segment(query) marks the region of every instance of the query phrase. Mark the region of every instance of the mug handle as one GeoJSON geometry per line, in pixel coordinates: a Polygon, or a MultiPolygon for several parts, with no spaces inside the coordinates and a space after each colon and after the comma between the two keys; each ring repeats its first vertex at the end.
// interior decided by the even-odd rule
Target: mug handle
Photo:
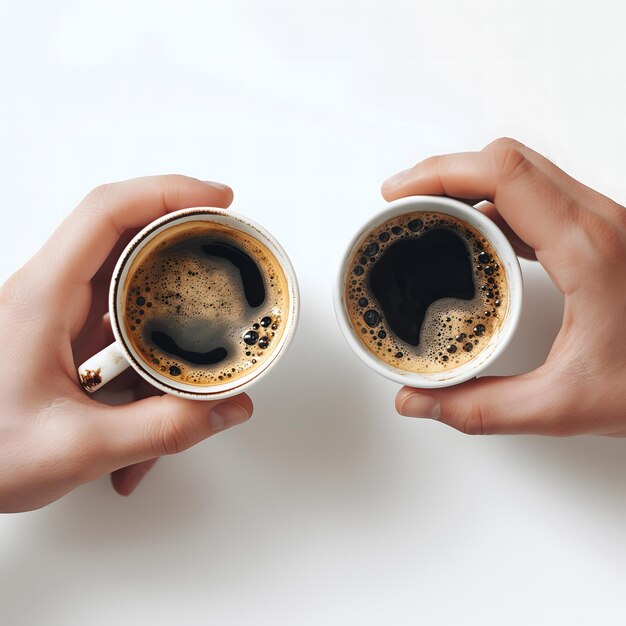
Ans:
{"type": "Polygon", "coordinates": [[[128,368],[130,364],[120,347],[118,342],[114,342],[84,362],[78,369],[79,380],[81,385],[87,392],[92,393],[109,382],[128,368]]]}

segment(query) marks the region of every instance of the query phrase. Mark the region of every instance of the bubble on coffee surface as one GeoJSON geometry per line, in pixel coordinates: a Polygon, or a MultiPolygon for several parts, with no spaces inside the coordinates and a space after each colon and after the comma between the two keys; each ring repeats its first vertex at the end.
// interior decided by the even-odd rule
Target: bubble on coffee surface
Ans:
{"type": "Polygon", "coordinates": [[[357,336],[364,346],[379,358],[391,365],[410,372],[443,372],[460,366],[475,358],[488,344],[500,326],[508,307],[506,275],[501,262],[488,240],[470,225],[452,216],[435,212],[414,212],[395,217],[369,231],[358,243],[346,269],[345,301],[349,318],[357,336]]]}
{"type": "Polygon", "coordinates": [[[133,347],[150,368],[170,379],[192,385],[221,385],[246,375],[265,362],[278,344],[284,330],[284,321],[290,298],[284,274],[274,255],[256,238],[225,225],[206,221],[192,221],[177,225],[160,234],[144,248],[133,262],[125,284],[124,323],[133,347]]]}

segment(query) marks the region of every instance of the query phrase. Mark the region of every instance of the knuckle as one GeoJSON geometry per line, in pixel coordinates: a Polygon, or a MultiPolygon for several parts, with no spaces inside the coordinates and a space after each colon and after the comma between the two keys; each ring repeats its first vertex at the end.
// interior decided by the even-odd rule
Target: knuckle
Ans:
{"type": "Polygon", "coordinates": [[[449,159],[444,155],[432,155],[420,163],[418,167],[432,171],[437,178],[443,189],[443,181],[445,178],[446,170],[449,169],[449,159]]]}
{"type": "Polygon", "coordinates": [[[485,434],[485,414],[483,408],[477,404],[473,406],[464,406],[457,410],[453,413],[449,422],[452,426],[464,434],[473,435],[480,435],[485,434]]]}
{"type": "Polygon", "coordinates": [[[483,150],[496,152],[501,151],[514,150],[521,151],[524,146],[522,143],[510,137],[503,136],[494,140],[487,145],[483,150]]]}
{"type": "Polygon", "coordinates": [[[594,249],[599,252],[602,258],[621,258],[626,252],[626,237],[623,231],[617,227],[614,223],[591,211],[580,211],[581,225],[586,236],[590,241],[594,249]]]}
{"type": "Polygon", "coordinates": [[[119,183],[104,183],[91,190],[81,203],[79,208],[83,210],[85,219],[92,219],[93,213],[100,214],[101,217],[109,221],[114,229],[121,235],[123,229],[120,229],[114,218],[112,209],[115,204],[115,190],[119,183]]]}
{"type": "Polygon", "coordinates": [[[494,156],[496,166],[502,178],[506,180],[512,180],[517,179],[529,173],[533,166],[524,153],[524,146],[515,140],[508,138],[500,138],[490,144],[487,148],[494,156]]]}
{"type": "Polygon", "coordinates": [[[437,173],[439,169],[441,160],[441,155],[432,155],[423,159],[418,162],[413,164],[406,172],[410,172],[412,174],[423,172],[433,173],[433,172],[437,173]]]}
{"type": "Polygon", "coordinates": [[[446,180],[452,163],[448,155],[434,155],[429,157],[416,166],[431,171],[438,183],[439,188],[446,194],[446,180]]]}
{"type": "Polygon", "coordinates": [[[183,180],[187,178],[178,174],[170,173],[168,174],[164,174],[162,178],[163,186],[164,189],[170,192],[176,193],[179,191],[182,179],[183,180]]]}
{"type": "Polygon", "coordinates": [[[623,206],[611,200],[607,204],[606,210],[612,220],[616,223],[617,227],[626,232],[626,207],[623,206]]]}
{"type": "Polygon", "coordinates": [[[161,183],[161,200],[164,211],[171,207],[177,207],[181,206],[181,176],[176,174],[166,174],[162,176],[161,183]]]}
{"type": "Polygon", "coordinates": [[[81,204],[88,206],[94,206],[100,208],[104,207],[107,205],[112,193],[114,183],[104,183],[94,188],[86,195],[81,204]]]}
{"type": "Polygon", "coordinates": [[[176,454],[185,450],[192,446],[196,439],[190,429],[185,426],[184,423],[172,416],[168,416],[160,420],[155,420],[150,437],[155,456],[168,455],[176,454]]]}
{"type": "Polygon", "coordinates": [[[461,423],[461,431],[469,435],[481,435],[485,433],[484,426],[484,420],[481,412],[480,410],[474,411],[467,415],[465,417],[461,423]]]}
{"type": "Polygon", "coordinates": [[[418,166],[422,167],[431,168],[429,167],[436,168],[440,167],[441,163],[441,155],[431,155],[418,163],[413,167],[418,167],[418,166]]]}

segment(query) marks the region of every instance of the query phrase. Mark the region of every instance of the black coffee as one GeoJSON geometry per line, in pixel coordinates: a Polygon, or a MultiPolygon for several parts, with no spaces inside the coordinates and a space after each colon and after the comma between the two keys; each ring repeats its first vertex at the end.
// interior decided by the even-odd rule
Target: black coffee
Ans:
{"type": "Polygon", "coordinates": [[[500,261],[489,242],[467,223],[445,214],[416,212],[394,218],[367,233],[359,243],[351,261],[346,279],[345,300],[352,325],[364,345],[381,359],[399,368],[416,372],[434,372],[455,368],[473,358],[487,345],[499,326],[507,304],[505,274],[500,261]]]}
{"type": "Polygon", "coordinates": [[[289,306],[289,293],[283,271],[273,254],[255,238],[231,227],[213,222],[195,221],[177,225],[161,234],[147,245],[134,261],[127,278],[124,317],[126,331],[133,346],[148,366],[169,378],[195,385],[221,384],[248,374],[263,363],[273,351],[283,333],[283,320],[289,306]]]}

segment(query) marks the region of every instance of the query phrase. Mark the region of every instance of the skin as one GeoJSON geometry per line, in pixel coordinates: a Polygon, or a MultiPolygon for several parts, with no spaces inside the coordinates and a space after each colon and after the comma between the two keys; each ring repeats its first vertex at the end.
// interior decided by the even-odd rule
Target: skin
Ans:
{"type": "Polygon", "coordinates": [[[79,384],[75,366],[113,341],[107,310],[108,289],[113,268],[123,248],[139,229],[169,211],[196,206],[229,207],[234,192],[225,185],[172,175],[136,179],[95,188],[59,227],[40,251],[0,287],[0,342],[3,347],[3,374],[0,378],[0,396],[4,404],[0,420],[0,512],[30,511],[51,503],[78,486],[111,472],[113,487],[122,495],[130,494],[159,456],[180,452],[222,430],[246,421],[252,413],[252,403],[245,394],[217,402],[192,401],[161,393],[129,369],[107,387],[123,391],[134,400],[112,407],[83,392],[79,384]]]}
{"type": "Polygon", "coordinates": [[[422,390],[405,387],[397,394],[396,407],[401,415],[436,419],[468,434],[528,433],[550,435],[590,434],[626,437],[626,288],[626,208],[575,180],[544,157],[513,139],[501,138],[479,151],[431,157],[385,181],[381,190],[386,201],[421,194],[454,196],[475,203],[488,200],[479,207],[502,227],[519,255],[540,262],[565,298],[563,322],[545,363],[535,370],[522,375],[506,377],[485,377],[440,390],[422,390]]]}
{"type": "MultiPolygon", "coordinates": [[[[111,407],[84,393],[77,382],[76,366],[113,340],[105,304],[112,270],[120,253],[138,229],[169,211],[194,206],[229,207],[233,194],[227,186],[180,176],[164,176],[138,179],[98,187],[90,193],[35,256],[0,288],[0,340],[4,348],[6,374],[0,377],[0,392],[4,410],[0,419],[0,512],[29,511],[53,502],[77,486],[111,472],[113,487],[121,494],[130,494],[159,456],[182,451],[217,432],[248,420],[253,404],[245,394],[221,402],[196,402],[161,394],[129,369],[108,386],[129,393],[135,400],[111,407]]],[[[520,256],[538,260],[565,297],[563,324],[544,365],[531,372],[514,377],[486,377],[451,388],[428,392],[404,387],[397,396],[396,407],[402,415],[435,418],[468,434],[509,433],[626,435],[626,335],[621,328],[626,317],[626,209],[568,176],[551,162],[512,139],[499,139],[479,152],[432,157],[384,182],[382,192],[387,201],[416,194],[448,195],[474,203],[485,199],[480,208],[502,227],[520,256]]]]}

